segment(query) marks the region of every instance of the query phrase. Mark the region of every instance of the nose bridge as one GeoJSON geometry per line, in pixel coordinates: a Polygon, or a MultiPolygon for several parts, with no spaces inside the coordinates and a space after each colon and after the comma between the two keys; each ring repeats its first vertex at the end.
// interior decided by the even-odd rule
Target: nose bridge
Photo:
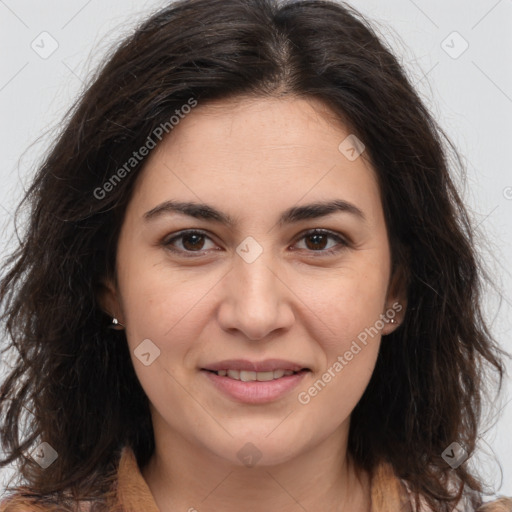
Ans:
{"type": "Polygon", "coordinates": [[[275,270],[271,271],[273,261],[269,252],[259,256],[256,260],[249,263],[241,258],[235,263],[234,268],[235,277],[241,285],[241,292],[240,297],[246,297],[252,300],[265,299],[266,304],[275,300],[275,296],[277,285],[277,279],[275,270]]]}
{"type": "Polygon", "coordinates": [[[293,320],[293,314],[287,299],[286,288],[280,280],[275,260],[270,249],[263,250],[263,246],[254,240],[247,239],[239,245],[234,259],[232,271],[228,275],[230,281],[227,287],[228,293],[221,308],[222,314],[220,318],[222,326],[227,329],[237,329],[243,332],[249,339],[260,339],[270,334],[273,330],[289,326],[293,320]]]}
{"type": "Polygon", "coordinates": [[[236,255],[234,259],[233,271],[236,276],[248,289],[250,293],[259,292],[265,292],[265,288],[271,289],[275,285],[274,281],[276,278],[275,274],[270,270],[275,263],[269,240],[264,240],[259,236],[257,241],[253,236],[248,236],[240,243],[236,249],[236,255]]]}

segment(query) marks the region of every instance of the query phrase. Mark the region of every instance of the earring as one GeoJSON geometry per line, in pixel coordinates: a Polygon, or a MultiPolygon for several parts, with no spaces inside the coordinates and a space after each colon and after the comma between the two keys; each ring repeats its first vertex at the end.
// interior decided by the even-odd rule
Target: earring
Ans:
{"type": "Polygon", "coordinates": [[[397,320],[395,318],[391,318],[390,321],[390,323],[395,324],[397,324],[397,320]]]}
{"type": "Polygon", "coordinates": [[[119,322],[117,318],[115,317],[113,317],[111,325],[108,327],[114,330],[123,330],[125,326],[119,322]]]}

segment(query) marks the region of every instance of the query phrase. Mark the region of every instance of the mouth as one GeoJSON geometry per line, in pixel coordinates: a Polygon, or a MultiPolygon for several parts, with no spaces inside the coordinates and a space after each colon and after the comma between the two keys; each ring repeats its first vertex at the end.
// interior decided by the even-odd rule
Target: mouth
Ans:
{"type": "Polygon", "coordinates": [[[303,368],[297,371],[281,369],[265,371],[236,370],[232,369],[216,370],[202,369],[204,370],[222,377],[244,382],[252,382],[256,381],[261,382],[266,382],[301,373],[311,371],[307,368],[303,368]]]}
{"type": "Polygon", "coordinates": [[[290,395],[291,391],[297,387],[312,370],[300,364],[278,359],[273,359],[260,362],[253,362],[245,360],[227,360],[212,364],[200,369],[203,374],[211,385],[229,399],[247,404],[264,404],[282,399],[290,395]]]}

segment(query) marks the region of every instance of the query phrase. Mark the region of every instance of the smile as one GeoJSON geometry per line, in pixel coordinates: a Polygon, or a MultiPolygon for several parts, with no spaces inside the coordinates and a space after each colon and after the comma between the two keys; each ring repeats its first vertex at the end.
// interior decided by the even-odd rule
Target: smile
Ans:
{"type": "Polygon", "coordinates": [[[290,370],[277,369],[279,370],[259,372],[244,370],[227,370],[211,371],[220,376],[227,376],[228,378],[245,382],[257,381],[262,382],[273,380],[298,373],[290,370]]]}
{"type": "Polygon", "coordinates": [[[296,371],[279,369],[271,371],[260,372],[240,370],[210,370],[202,369],[201,373],[206,376],[215,389],[227,397],[238,402],[249,404],[262,404],[274,401],[289,395],[292,390],[298,386],[306,374],[310,373],[310,370],[304,369],[296,371]]]}

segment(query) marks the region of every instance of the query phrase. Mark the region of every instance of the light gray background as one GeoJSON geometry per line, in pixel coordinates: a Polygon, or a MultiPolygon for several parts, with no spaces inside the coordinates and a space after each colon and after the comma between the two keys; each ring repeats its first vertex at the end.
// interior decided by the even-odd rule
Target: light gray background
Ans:
{"type": "MultiPolygon", "coordinates": [[[[489,243],[481,244],[484,257],[501,288],[501,306],[498,310],[499,294],[487,295],[486,306],[495,334],[505,349],[511,351],[512,285],[512,176],[510,158],[512,99],[512,0],[387,0],[353,0],[350,4],[371,18],[398,55],[427,104],[465,158],[468,174],[464,197],[478,226],[487,235],[489,243]],[[467,43],[469,48],[460,55],[467,43]]],[[[107,49],[130,31],[143,16],[168,2],[133,0],[45,0],[0,0],[0,141],[1,147],[0,188],[0,257],[4,257],[9,248],[7,241],[13,230],[12,212],[30,178],[35,164],[51,142],[51,133],[39,139],[48,129],[57,128],[59,121],[81,89],[83,82],[107,49]],[[59,47],[48,57],[53,44],[59,47]]],[[[472,462],[483,469],[495,492],[512,495],[512,396],[508,377],[501,401],[493,401],[494,413],[502,412],[498,422],[479,440],[480,452],[472,462]],[[492,455],[496,455],[503,470],[502,475],[492,455]]],[[[5,487],[9,469],[0,473],[0,490],[5,487]]]]}

